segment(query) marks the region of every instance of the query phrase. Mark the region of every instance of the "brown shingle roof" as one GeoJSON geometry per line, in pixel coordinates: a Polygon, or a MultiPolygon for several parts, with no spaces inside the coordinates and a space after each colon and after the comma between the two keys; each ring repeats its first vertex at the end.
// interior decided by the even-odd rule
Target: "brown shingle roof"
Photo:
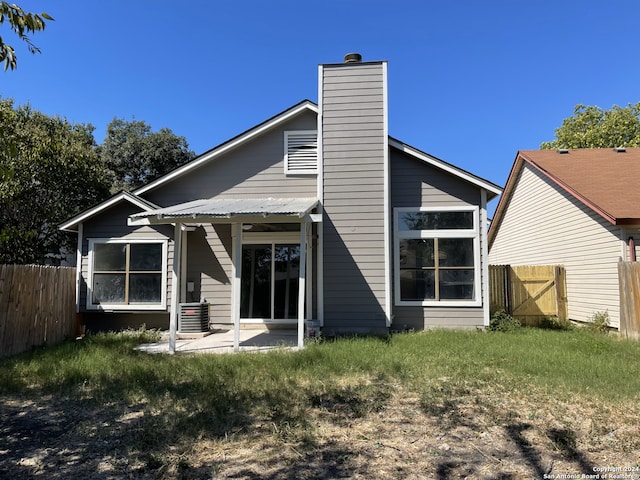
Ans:
{"type": "Polygon", "coordinates": [[[624,152],[609,148],[601,149],[573,149],[563,153],[553,150],[536,150],[520,151],[518,157],[537,169],[586,205],[615,224],[640,223],[640,148],[627,148],[624,152]]]}

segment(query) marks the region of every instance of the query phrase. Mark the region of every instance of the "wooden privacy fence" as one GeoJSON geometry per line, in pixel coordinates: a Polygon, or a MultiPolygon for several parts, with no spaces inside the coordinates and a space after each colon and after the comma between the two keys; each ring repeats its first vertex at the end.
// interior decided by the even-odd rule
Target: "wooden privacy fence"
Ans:
{"type": "Polygon", "coordinates": [[[623,337],[636,339],[640,339],[640,263],[636,262],[619,262],[618,265],[620,302],[620,333],[623,337]]]}
{"type": "Polygon", "coordinates": [[[515,266],[505,265],[489,265],[490,306],[491,314],[503,309],[524,324],[534,325],[547,317],[553,316],[563,319],[568,319],[568,314],[566,292],[566,277],[564,267],[559,265],[515,266]]]}
{"type": "Polygon", "coordinates": [[[44,344],[52,345],[75,335],[77,330],[75,304],[75,268],[32,265],[0,265],[0,357],[16,354],[44,344]]]}

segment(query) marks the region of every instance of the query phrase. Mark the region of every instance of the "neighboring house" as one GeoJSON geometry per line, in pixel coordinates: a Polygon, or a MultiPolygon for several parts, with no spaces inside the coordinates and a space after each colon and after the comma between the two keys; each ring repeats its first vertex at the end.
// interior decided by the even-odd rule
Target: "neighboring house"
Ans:
{"type": "Polygon", "coordinates": [[[620,316],[618,275],[617,264],[620,259],[628,261],[637,259],[636,244],[640,243],[640,197],[638,193],[640,174],[640,148],[614,149],[597,149],[520,151],[517,155],[503,194],[497,207],[489,232],[490,264],[528,265],[561,264],[565,266],[569,318],[576,321],[586,322],[597,312],[609,311],[612,327],[619,328],[620,316]]]}
{"type": "Polygon", "coordinates": [[[175,329],[179,302],[209,302],[210,324],[218,329],[251,325],[297,325],[300,333],[305,321],[316,320],[328,336],[349,333],[383,333],[393,329],[422,329],[432,327],[483,327],[489,323],[486,203],[501,193],[500,187],[390,137],[387,124],[387,62],[361,62],[358,55],[348,55],[344,63],[319,65],[319,105],[305,100],[203,154],[187,164],[133,192],[122,193],[62,224],[61,229],[78,233],[78,307],[90,328],[144,325],[175,329]]]}

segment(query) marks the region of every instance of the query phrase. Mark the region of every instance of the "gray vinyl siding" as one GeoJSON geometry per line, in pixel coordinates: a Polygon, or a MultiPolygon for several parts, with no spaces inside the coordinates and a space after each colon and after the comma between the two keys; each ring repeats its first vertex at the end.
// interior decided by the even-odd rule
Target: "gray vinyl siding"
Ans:
{"type": "Polygon", "coordinates": [[[376,63],[351,65],[327,65],[322,68],[321,88],[323,172],[324,240],[324,329],[327,334],[350,332],[382,332],[386,330],[385,309],[385,245],[384,204],[385,158],[387,146],[384,64],[376,63]]]}
{"type": "Polygon", "coordinates": [[[81,269],[79,302],[84,321],[93,329],[112,329],[138,326],[145,323],[149,328],[156,327],[168,328],[168,311],[170,307],[171,272],[173,259],[173,230],[171,226],[161,225],[157,226],[131,227],[127,225],[127,219],[129,215],[140,212],[139,208],[127,202],[122,202],[83,223],[83,229],[81,269]],[[111,238],[168,240],[167,277],[167,309],[160,315],[158,311],[135,312],[142,317],[133,318],[125,312],[103,313],[86,309],[87,299],[87,287],[89,266],[88,261],[89,239],[113,239],[111,238]]]}
{"type": "Polygon", "coordinates": [[[231,225],[225,224],[214,225],[206,224],[187,235],[187,264],[186,281],[194,282],[195,291],[191,294],[187,293],[187,301],[194,302],[206,302],[210,304],[210,321],[216,327],[224,326],[228,328],[231,323],[231,283],[232,267],[231,250],[232,246],[231,225]]]}
{"type": "MultiPolygon", "coordinates": [[[[194,170],[145,194],[145,198],[161,206],[167,206],[203,198],[258,198],[317,197],[317,175],[284,175],[284,140],[286,131],[317,130],[317,118],[314,112],[304,112],[279,127],[274,128],[194,170]]],[[[187,293],[186,301],[206,302],[210,304],[210,322],[213,327],[229,328],[231,324],[231,286],[232,268],[231,251],[232,247],[231,226],[222,224],[206,224],[187,234],[187,265],[184,281],[194,281],[195,291],[191,294],[187,293]]]]}
{"type": "Polygon", "coordinates": [[[556,186],[538,172],[525,164],[518,177],[516,186],[494,240],[489,257],[492,264],[530,265],[559,264],[565,265],[566,275],[569,318],[583,322],[588,321],[595,312],[608,310],[612,326],[619,327],[619,300],[617,263],[619,258],[626,255],[624,243],[620,238],[620,228],[614,226],[556,186]]]}
{"type": "Polygon", "coordinates": [[[317,193],[317,175],[284,175],[284,131],[317,130],[317,120],[314,112],[305,112],[295,117],[285,124],[273,129],[229,152],[145,194],[145,198],[161,206],[167,206],[198,199],[217,197],[222,198],[262,198],[315,197],[317,193]]]}
{"type": "MultiPolygon", "coordinates": [[[[403,207],[478,206],[481,201],[481,193],[479,188],[450,174],[412,158],[392,148],[390,152],[391,178],[391,198],[392,208],[403,207]]],[[[464,307],[446,307],[402,306],[394,305],[393,328],[398,330],[413,329],[419,330],[433,328],[475,328],[484,326],[484,312],[482,306],[464,307]]],[[[480,235],[480,252],[482,252],[482,243],[487,240],[480,235]]],[[[481,268],[487,260],[481,256],[481,268]]],[[[392,256],[392,267],[396,260],[392,256]]],[[[482,277],[480,289],[484,283],[482,277]]]]}

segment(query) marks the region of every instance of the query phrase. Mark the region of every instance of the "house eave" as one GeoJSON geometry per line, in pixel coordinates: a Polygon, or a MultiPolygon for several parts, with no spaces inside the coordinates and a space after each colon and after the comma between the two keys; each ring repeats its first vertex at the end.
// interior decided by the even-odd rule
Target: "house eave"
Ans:
{"type": "Polygon", "coordinates": [[[204,165],[210,161],[237,148],[248,141],[272,129],[294,117],[306,111],[318,113],[318,106],[309,100],[305,100],[297,104],[254,127],[211,149],[201,155],[188,163],[138,189],[133,192],[137,195],[141,195],[204,165]]]}
{"type": "Polygon", "coordinates": [[[497,185],[487,180],[483,179],[434,156],[421,151],[394,138],[389,137],[389,146],[401,151],[428,164],[440,169],[461,179],[487,191],[487,199],[488,201],[503,193],[503,189],[497,185]]]}
{"type": "Polygon", "coordinates": [[[150,211],[159,208],[159,206],[126,191],[122,191],[97,205],[83,212],[61,224],[58,227],[59,230],[70,232],[77,232],[80,224],[107,209],[123,201],[127,201],[145,211],[150,211]]]}
{"type": "Polygon", "coordinates": [[[620,221],[629,220],[633,219],[619,219],[615,217],[615,215],[607,211],[577,191],[531,159],[521,153],[520,156],[526,163],[539,172],[564,191],[610,223],[614,225],[621,225],[620,221]]]}

